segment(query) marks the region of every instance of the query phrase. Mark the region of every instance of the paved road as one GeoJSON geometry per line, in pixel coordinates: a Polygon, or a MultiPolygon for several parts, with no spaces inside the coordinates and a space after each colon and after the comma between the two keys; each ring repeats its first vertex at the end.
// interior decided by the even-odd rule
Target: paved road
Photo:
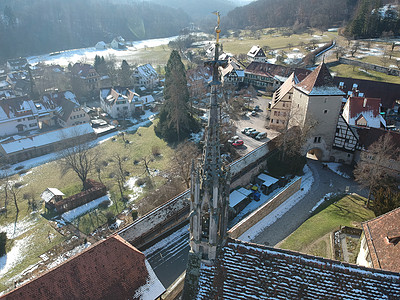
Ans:
{"type": "Polygon", "coordinates": [[[307,163],[313,174],[314,180],[310,190],[302,200],[301,200],[284,215],[274,223],[268,227],[252,240],[252,242],[273,246],[287,237],[294,231],[306,220],[311,216],[310,210],[314,207],[316,203],[324,197],[328,193],[344,192],[348,185],[350,193],[354,192],[367,197],[366,191],[360,189],[358,184],[351,179],[347,179],[339,175],[328,169],[322,169],[322,165],[319,161],[311,160],[309,159],[307,163]]]}

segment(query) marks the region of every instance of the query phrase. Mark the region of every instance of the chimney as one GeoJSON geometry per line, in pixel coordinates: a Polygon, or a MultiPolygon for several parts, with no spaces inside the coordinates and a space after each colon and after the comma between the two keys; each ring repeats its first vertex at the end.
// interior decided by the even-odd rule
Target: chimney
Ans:
{"type": "Polygon", "coordinates": [[[367,102],[367,98],[364,98],[363,106],[365,109],[367,102]]]}

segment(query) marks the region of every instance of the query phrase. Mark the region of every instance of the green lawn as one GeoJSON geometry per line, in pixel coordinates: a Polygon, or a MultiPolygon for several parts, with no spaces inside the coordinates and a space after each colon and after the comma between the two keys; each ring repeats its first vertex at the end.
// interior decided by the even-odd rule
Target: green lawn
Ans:
{"type": "Polygon", "coordinates": [[[360,67],[342,64],[338,64],[340,65],[330,67],[330,71],[336,74],[336,76],[347,77],[361,79],[369,80],[386,82],[400,84],[400,77],[396,76],[393,76],[378,72],[370,70],[366,70],[367,72],[363,71],[360,67]]]}
{"type": "Polygon", "coordinates": [[[332,199],[330,205],[326,208],[322,207],[316,211],[316,213],[306,221],[294,232],[286,239],[277,246],[281,248],[331,258],[330,249],[329,234],[333,231],[339,229],[340,226],[360,227],[360,223],[375,217],[374,213],[365,207],[366,203],[366,199],[357,195],[345,195],[347,196],[332,199]],[[332,201],[338,201],[333,203],[332,201]]]}

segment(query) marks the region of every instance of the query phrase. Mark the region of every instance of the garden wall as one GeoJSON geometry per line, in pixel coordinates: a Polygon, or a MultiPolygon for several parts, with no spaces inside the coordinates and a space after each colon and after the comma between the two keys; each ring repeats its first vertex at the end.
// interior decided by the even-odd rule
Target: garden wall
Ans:
{"type": "Polygon", "coordinates": [[[290,184],[286,189],[282,191],[274,197],[269,201],[259,208],[228,231],[229,236],[236,239],[240,237],[240,236],[270,213],[285,201],[296,192],[300,189],[301,181],[301,177],[298,177],[295,181],[290,184]]]}
{"type": "Polygon", "coordinates": [[[395,76],[400,76],[400,70],[377,65],[356,60],[341,57],[340,59],[339,57],[339,63],[350,65],[358,66],[366,69],[367,70],[371,70],[395,76]]]}

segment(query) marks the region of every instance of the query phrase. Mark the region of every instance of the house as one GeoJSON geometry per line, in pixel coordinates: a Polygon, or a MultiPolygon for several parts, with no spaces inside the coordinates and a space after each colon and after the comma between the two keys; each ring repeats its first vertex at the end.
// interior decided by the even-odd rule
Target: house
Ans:
{"type": "Polygon", "coordinates": [[[84,111],[82,107],[77,100],[75,95],[70,91],[63,92],[54,92],[48,93],[42,96],[42,101],[46,107],[53,109],[56,117],[57,123],[62,127],[66,127],[73,126],[90,122],[90,118],[88,114],[84,111]]]}
{"type": "Polygon", "coordinates": [[[266,56],[263,50],[260,46],[256,45],[258,46],[252,46],[252,47],[247,54],[247,57],[250,62],[266,62],[266,56]]]}
{"type": "Polygon", "coordinates": [[[83,141],[88,142],[96,138],[96,136],[92,128],[88,122],[84,124],[78,125],[51,131],[27,137],[20,137],[19,139],[13,138],[0,142],[0,154],[10,163],[15,163],[50,153],[63,149],[66,147],[83,141]]]}
{"type": "Polygon", "coordinates": [[[77,82],[81,83],[83,88],[85,88],[88,90],[93,90],[97,88],[98,88],[99,84],[100,76],[92,65],[81,63],[78,62],[73,65],[71,69],[71,74],[73,78],[73,79],[77,80],[77,82]]]}
{"type": "Polygon", "coordinates": [[[371,220],[362,223],[363,234],[362,235],[360,251],[357,258],[357,264],[362,266],[385,270],[400,273],[400,207],[371,220]]]}
{"type": "Polygon", "coordinates": [[[349,97],[343,109],[343,113],[342,114],[347,123],[352,126],[363,127],[386,128],[386,122],[381,113],[381,99],[379,98],[353,97],[349,97]]]}
{"type": "Polygon", "coordinates": [[[107,46],[105,42],[103,41],[101,41],[97,43],[96,44],[95,46],[96,50],[103,50],[107,48],[107,46]]]}
{"type": "Polygon", "coordinates": [[[290,110],[293,94],[294,85],[298,83],[305,78],[304,73],[299,73],[293,72],[283,84],[274,92],[272,100],[269,118],[270,118],[269,127],[275,129],[283,129],[286,125],[290,116],[290,110]]]}
{"type": "Polygon", "coordinates": [[[244,82],[250,85],[252,85],[256,88],[264,90],[274,92],[294,71],[297,74],[302,74],[309,75],[310,71],[302,69],[291,68],[289,67],[267,63],[257,62],[252,62],[245,70],[245,75],[244,82]]]}
{"type": "Polygon", "coordinates": [[[67,198],[63,199],[64,194],[57,189],[53,188],[48,188],[42,193],[41,197],[45,202],[45,206],[48,211],[55,211],[60,214],[78,207],[87,203],[93,200],[98,199],[107,194],[107,190],[104,184],[95,181],[87,178],[84,185],[86,189],[81,192],[71,196],[67,198]]]}
{"type": "MultiPolygon", "coordinates": [[[[105,112],[115,119],[128,118],[134,114],[141,113],[144,109],[144,103],[142,98],[131,89],[127,88],[119,87],[113,88],[105,88],[100,90],[100,105],[104,112],[105,112]]],[[[149,102],[146,104],[150,105],[151,98],[154,103],[154,97],[149,98],[144,99],[149,102]]]]}
{"type": "Polygon", "coordinates": [[[0,298],[9,300],[18,299],[40,299],[44,300],[57,299],[158,299],[166,290],[158,279],[143,253],[138,250],[118,235],[114,235],[100,241],[79,253],[58,266],[45,272],[38,277],[18,287],[0,298]]]}
{"type": "Polygon", "coordinates": [[[6,67],[7,65],[7,72],[9,72],[25,70],[28,65],[28,62],[26,58],[19,58],[17,59],[13,59],[7,60],[6,67]]]}
{"type": "Polygon", "coordinates": [[[236,85],[245,81],[244,80],[245,75],[243,66],[235,59],[232,57],[228,57],[228,63],[226,67],[225,68],[221,67],[220,68],[222,80],[223,83],[230,83],[236,85]]]}
{"type": "Polygon", "coordinates": [[[4,136],[11,135],[27,131],[41,128],[42,122],[51,119],[51,111],[39,102],[35,102],[27,96],[20,96],[18,97],[0,99],[0,134],[4,136]]]}
{"type": "Polygon", "coordinates": [[[151,95],[144,95],[146,96],[141,96],[139,99],[139,101],[143,104],[144,108],[148,109],[155,106],[155,100],[153,96],[151,95]]]}
{"type": "Polygon", "coordinates": [[[304,254],[228,238],[227,242],[222,248],[218,257],[213,264],[203,262],[200,267],[200,272],[194,293],[196,299],[234,299],[238,300],[265,299],[370,299],[396,299],[400,297],[400,273],[366,268],[341,262],[304,254]]]}
{"type": "Polygon", "coordinates": [[[125,43],[125,40],[121,37],[117,37],[119,38],[114,38],[110,44],[111,48],[118,50],[121,49],[126,49],[126,47],[124,43],[125,43]]]}
{"type": "Polygon", "coordinates": [[[145,65],[138,66],[133,72],[131,76],[133,80],[135,88],[138,88],[143,87],[147,89],[153,89],[159,85],[159,77],[157,73],[153,67],[149,64],[145,64],[145,65]]]}

